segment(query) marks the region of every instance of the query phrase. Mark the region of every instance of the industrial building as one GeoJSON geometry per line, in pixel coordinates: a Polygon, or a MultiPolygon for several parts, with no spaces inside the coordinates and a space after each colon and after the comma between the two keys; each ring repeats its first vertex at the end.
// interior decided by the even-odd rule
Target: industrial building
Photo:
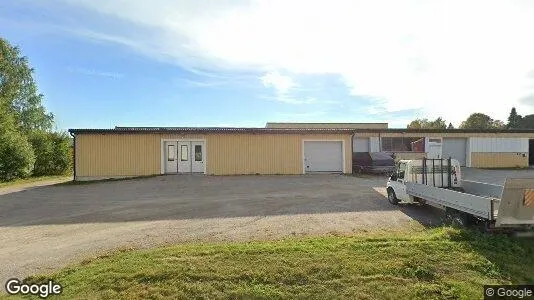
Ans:
{"type": "Polygon", "coordinates": [[[534,130],[466,130],[460,129],[444,130],[422,129],[417,130],[388,128],[387,123],[267,123],[266,128],[148,127],[116,127],[112,129],[69,129],[74,138],[75,180],[84,180],[165,174],[188,174],[195,173],[215,175],[268,174],[303,174],[317,172],[352,173],[352,154],[356,152],[390,152],[397,159],[426,158],[445,158],[450,156],[459,160],[463,166],[485,168],[504,168],[527,167],[534,164],[534,130]]]}

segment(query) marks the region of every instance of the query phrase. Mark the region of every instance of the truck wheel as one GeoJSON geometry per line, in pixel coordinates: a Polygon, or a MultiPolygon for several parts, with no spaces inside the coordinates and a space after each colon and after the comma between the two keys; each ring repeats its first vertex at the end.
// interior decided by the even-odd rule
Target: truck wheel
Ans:
{"type": "Polygon", "coordinates": [[[397,198],[393,189],[389,188],[388,190],[387,188],[388,198],[388,202],[389,202],[394,205],[396,205],[400,202],[399,201],[397,198]]]}
{"type": "Polygon", "coordinates": [[[470,224],[470,216],[464,212],[458,211],[454,209],[448,209],[446,214],[449,221],[452,226],[461,228],[462,227],[468,227],[470,224]]]}

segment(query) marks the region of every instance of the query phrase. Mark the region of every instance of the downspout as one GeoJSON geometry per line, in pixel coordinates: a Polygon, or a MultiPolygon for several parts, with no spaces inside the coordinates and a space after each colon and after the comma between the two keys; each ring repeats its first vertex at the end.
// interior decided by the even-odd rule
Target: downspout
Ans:
{"type": "Polygon", "coordinates": [[[76,181],[76,135],[69,131],[69,133],[73,139],[73,181],[76,181]]]}
{"type": "Polygon", "coordinates": [[[351,147],[350,160],[351,164],[350,165],[351,171],[350,169],[351,173],[350,171],[351,175],[353,172],[353,160],[354,148],[353,150],[354,144],[354,139],[356,131],[353,131],[351,138],[351,145],[350,149],[351,147]]]}
{"type": "Polygon", "coordinates": [[[379,147],[378,151],[379,150],[378,152],[382,152],[381,137],[381,133],[379,130],[378,134],[379,142],[379,147]]]}

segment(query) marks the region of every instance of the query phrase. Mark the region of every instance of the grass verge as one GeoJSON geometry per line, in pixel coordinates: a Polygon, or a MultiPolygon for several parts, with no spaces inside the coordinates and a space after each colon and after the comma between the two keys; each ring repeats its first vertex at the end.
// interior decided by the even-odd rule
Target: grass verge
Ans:
{"type": "Polygon", "coordinates": [[[448,228],[434,228],[417,232],[383,233],[360,233],[350,237],[326,237],[263,242],[202,244],[189,244],[153,249],[118,252],[100,257],[49,275],[43,275],[27,278],[28,282],[39,282],[51,277],[64,286],[63,298],[94,298],[117,299],[171,298],[178,299],[209,298],[281,299],[286,298],[321,299],[343,298],[350,299],[483,299],[482,286],[486,284],[534,283],[534,244],[533,240],[519,239],[448,228]]]}
{"type": "Polygon", "coordinates": [[[72,175],[58,175],[56,176],[46,176],[32,177],[21,179],[17,179],[12,181],[4,182],[0,181],[0,188],[17,186],[40,182],[47,181],[66,179],[72,179],[72,175]]]}

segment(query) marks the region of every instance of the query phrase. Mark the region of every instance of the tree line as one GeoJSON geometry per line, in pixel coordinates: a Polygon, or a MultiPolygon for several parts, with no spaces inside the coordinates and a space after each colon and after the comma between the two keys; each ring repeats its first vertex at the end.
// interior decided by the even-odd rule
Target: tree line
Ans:
{"type": "Polygon", "coordinates": [[[46,110],[42,103],[43,95],[39,93],[33,77],[33,70],[30,66],[27,58],[21,55],[19,48],[11,45],[4,39],[0,37],[0,181],[7,181],[31,176],[58,175],[66,174],[70,171],[72,163],[71,146],[71,137],[65,132],[57,132],[53,130],[54,120],[54,115],[46,110]]]}
{"type": "MultiPolygon", "coordinates": [[[[464,121],[459,126],[460,129],[534,129],[534,114],[522,116],[518,114],[515,107],[513,107],[508,118],[507,123],[502,122],[504,121],[494,119],[487,115],[482,113],[473,113],[464,121]]],[[[454,129],[452,123],[447,124],[443,118],[439,117],[436,120],[430,120],[425,118],[412,120],[406,127],[410,129],[454,129]]]]}

